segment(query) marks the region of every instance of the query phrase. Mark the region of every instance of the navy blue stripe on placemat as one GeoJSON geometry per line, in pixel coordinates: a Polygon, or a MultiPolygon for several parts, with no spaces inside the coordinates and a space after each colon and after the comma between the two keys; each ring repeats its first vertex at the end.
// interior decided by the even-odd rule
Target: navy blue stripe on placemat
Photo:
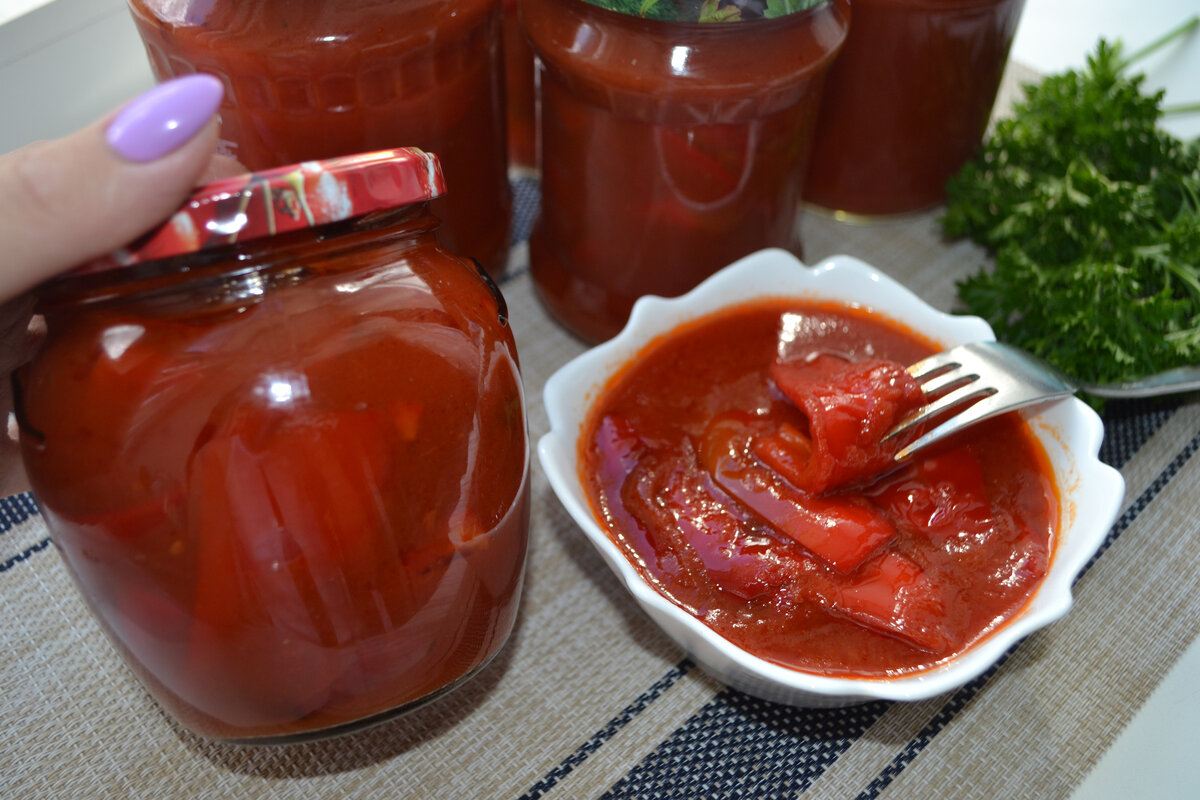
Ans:
{"type": "Polygon", "coordinates": [[[684,659],[668,672],[589,739],[523,794],[519,800],[537,800],[558,783],[623,728],[695,666],[690,659],[684,659]]]}
{"type": "MultiPolygon", "coordinates": [[[[604,800],[644,797],[759,798],[792,797],[802,793],[827,769],[890,707],[886,702],[833,709],[802,709],[778,706],[726,688],[611,788],[604,800]],[[669,787],[685,787],[677,794],[669,787]]],[[[1176,408],[1150,404],[1110,406],[1100,458],[1118,468],[1128,461],[1171,416],[1176,408]]],[[[995,674],[1007,658],[1007,653],[996,665],[954,694],[923,729],[873,782],[862,798],[876,797],[995,674]]],[[[1110,534],[1110,541],[1133,520],[1121,518],[1110,534]]],[[[1130,510],[1143,508],[1141,497],[1130,510]]],[[[1173,474],[1181,463],[1163,472],[1173,474]]]]}
{"type": "Polygon", "coordinates": [[[654,798],[658,800],[681,800],[753,797],[757,800],[785,800],[803,792],[883,715],[891,704],[878,701],[846,708],[800,709],[768,702],[727,688],[602,796],[602,800],[630,800],[634,798],[654,798]]]}
{"type": "MultiPolygon", "coordinates": [[[[1020,645],[1011,648],[986,672],[975,680],[958,690],[921,731],[865,789],[855,800],[873,800],[923,751],[954,716],[987,682],[1020,645]]],[[[1098,559],[1140,515],[1200,448],[1200,431],[1184,445],[1167,466],[1118,518],[1098,552],[1081,571],[1080,578],[1095,564],[1098,559]]]]}
{"type": "MultiPolygon", "coordinates": [[[[20,494],[0,498],[0,537],[8,533],[19,525],[41,513],[31,492],[20,494]]],[[[0,562],[0,573],[8,571],[16,565],[25,561],[35,554],[49,548],[51,539],[47,537],[0,562]]]]}
{"type": "Polygon", "coordinates": [[[48,549],[51,543],[51,539],[48,536],[37,543],[26,548],[21,552],[14,555],[0,562],[0,573],[3,573],[13,568],[18,564],[26,561],[37,553],[48,549]]]}
{"type": "Polygon", "coordinates": [[[34,516],[39,515],[40,511],[31,492],[27,492],[20,494],[0,498],[0,535],[4,534],[34,516]]]}
{"type": "Polygon", "coordinates": [[[1173,414],[1178,405],[1166,405],[1161,401],[1141,401],[1124,403],[1110,402],[1104,416],[1105,432],[1099,454],[1100,460],[1119,470],[1141,447],[1173,414]]]}
{"type": "Polygon", "coordinates": [[[520,177],[509,180],[513,198],[513,213],[510,234],[511,242],[515,244],[527,240],[530,234],[540,206],[540,185],[538,179],[531,177],[520,177]]]}

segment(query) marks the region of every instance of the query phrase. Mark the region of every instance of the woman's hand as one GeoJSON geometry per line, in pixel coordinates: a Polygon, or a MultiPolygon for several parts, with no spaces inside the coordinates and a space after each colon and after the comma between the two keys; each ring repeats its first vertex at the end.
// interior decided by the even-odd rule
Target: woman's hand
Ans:
{"type": "MultiPolygon", "coordinates": [[[[197,184],[242,171],[232,159],[215,156],[218,128],[216,113],[224,94],[220,82],[209,75],[192,75],[160,84],[110,115],[60,139],[34,143],[0,157],[0,414],[11,417],[10,372],[30,358],[37,336],[30,328],[33,305],[28,292],[41,282],[100,255],[126,245],[173,213],[197,184]]],[[[9,423],[7,436],[0,437],[0,494],[5,495],[28,489],[9,423]]]]}

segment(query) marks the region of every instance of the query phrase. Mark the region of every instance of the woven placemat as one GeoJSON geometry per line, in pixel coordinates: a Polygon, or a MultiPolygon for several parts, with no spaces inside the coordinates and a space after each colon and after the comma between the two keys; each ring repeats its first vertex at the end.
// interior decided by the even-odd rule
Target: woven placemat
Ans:
{"type": "MultiPolygon", "coordinates": [[[[464,688],[399,720],[330,741],[270,748],[223,745],[199,739],[178,728],[140,687],[92,621],[61,564],[30,495],[0,500],[0,796],[19,798],[398,798],[792,798],[1067,797],[1200,629],[1200,524],[1194,513],[1200,481],[1200,403],[1187,400],[1110,406],[1103,459],[1122,470],[1129,486],[1122,511],[1105,547],[1077,584],[1077,605],[1068,616],[1015,647],[995,668],[954,694],[915,704],[871,703],[844,709],[808,710],[774,705],[723,687],[692,664],[634,605],[562,509],[536,464],[528,577],[516,632],[499,657],[464,688]]],[[[984,253],[969,243],[944,241],[934,212],[859,227],[808,214],[803,221],[807,262],[845,252],[875,265],[944,310],[954,308],[954,281],[986,265],[984,253]]],[[[503,288],[521,355],[532,438],[547,430],[540,391],[548,375],[584,348],[551,322],[532,294],[524,245],[518,244],[503,288]]],[[[515,182],[520,240],[538,200],[536,181],[515,182]]]]}

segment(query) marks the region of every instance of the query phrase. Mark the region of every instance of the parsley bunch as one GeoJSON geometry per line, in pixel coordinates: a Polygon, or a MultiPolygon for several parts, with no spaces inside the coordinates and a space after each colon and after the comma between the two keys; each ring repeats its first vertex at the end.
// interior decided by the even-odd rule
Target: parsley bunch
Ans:
{"type": "Polygon", "coordinates": [[[1200,361],[1200,142],[1185,143],[1158,128],[1163,93],[1144,94],[1144,75],[1128,75],[1128,64],[1171,39],[1196,28],[1200,18],[1194,18],[1135,57],[1122,60],[1120,44],[1101,41],[1083,71],[1070,71],[1024,87],[1026,94],[1011,117],[1000,120],[978,156],[949,181],[943,227],[949,237],[968,236],[994,252],[995,267],[958,283],[958,294],[967,311],[987,319],[1001,339],[1030,350],[1084,381],[1118,381],[1200,361]]]}

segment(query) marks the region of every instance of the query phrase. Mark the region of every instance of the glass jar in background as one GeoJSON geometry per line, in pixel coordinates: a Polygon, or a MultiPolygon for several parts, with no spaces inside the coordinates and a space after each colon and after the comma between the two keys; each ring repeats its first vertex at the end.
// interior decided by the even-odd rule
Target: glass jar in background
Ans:
{"type": "Polygon", "coordinates": [[[779,18],[707,23],[647,19],[574,0],[520,0],[522,19],[539,60],[541,209],[530,240],[530,263],[535,286],[546,307],[572,332],[591,343],[609,338],[622,328],[635,300],[642,295],[678,296],[730,262],[761,248],[775,246],[801,253],[798,219],[808,147],[824,75],[846,35],[850,9],[846,0],[835,0],[779,18]]]}
{"type": "Polygon", "coordinates": [[[504,0],[503,22],[509,167],[521,170],[533,170],[536,166],[536,101],[534,59],[533,52],[519,20],[517,0],[504,0]]]}
{"type": "Polygon", "coordinates": [[[806,201],[830,211],[862,216],[898,214],[927,209],[945,201],[945,182],[975,155],[988,124],[1024,0],[853,0],[854,21],[844,48],[828,75],[805,188],[806,201]]]}
{"type": "Polygon", "coordinates": [[[529,452],[517,356],[502,297],[482,271],[439,246],[428,201],[443,190],[437,160],[421,151],[399,150],[282,168],[205,186],[152,237],[37,290],[48,332],[39,354],[17,374],[20,445],[31,484],[64,562],[103,628],[148,689],[183,726],[208,737],[245,742],[287,742],[350,730],[412,708],[458,685],[496,655],[513,627],[524,568],[529,514],[529,452]]]}
{"type": "Polygon", "coordinates": [[[450,192],[433,203],[433,212],[444,220],[440,238],[451,251],[478,259],[494,278],[506,268],[512,203],[507,176],[500,0],[127,0],[156,76],[160,79],[195,72],[212,73],[225,83],[225,100],[221,110],[222,136],[227,150],[250,170],[410,144],[440,155],[450,192]]]}

